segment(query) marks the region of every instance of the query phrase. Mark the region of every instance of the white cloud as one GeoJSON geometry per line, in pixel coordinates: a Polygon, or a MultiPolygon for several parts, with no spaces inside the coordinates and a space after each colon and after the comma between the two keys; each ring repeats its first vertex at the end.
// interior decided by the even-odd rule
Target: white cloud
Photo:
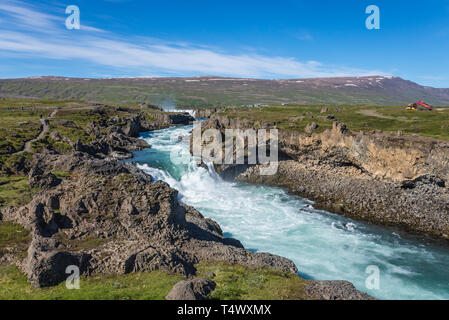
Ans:
{"type": "Polygon", "coordinates": [[[23,7],[19,6],[17,1],[10,1],[0,4],[0,13],[1,11],[5,14],[11,17],[11,22],[17,25],[25,26],[29,26],[37,28],[49,28],[53,26],[53,22],[58,19],[53,16],[30,9],[23,7]]]}
{"type": "Polygon", "coordinates": [[[321,77],[384,74],[376,70],[362,70],[338,67],[331,67],[316,61],[303,62],[287,57],[271,57],[255,54],[230,54],[205,46],[195,46],[183,43],[176,44],[159,41],[152,39],[121,39],[111,34],[95,28],[81,25],[81,30],[66,30],[61,22],[64,18],[59,17],[40,12],[16,1],[10,1],[9,4],[0,4],[0,17],[3,13],[4,22],[0,20],[0,51],[26,55],[37,58],[64,59],[80,63],[80,60],[119,70],[127,69],[127,74],[142,74],[169,73],[178,75],[193,74],[221,75],[245,77],[321,77]],[[12,30],[6,26],[11,24],[16,27],[12,30]]]}

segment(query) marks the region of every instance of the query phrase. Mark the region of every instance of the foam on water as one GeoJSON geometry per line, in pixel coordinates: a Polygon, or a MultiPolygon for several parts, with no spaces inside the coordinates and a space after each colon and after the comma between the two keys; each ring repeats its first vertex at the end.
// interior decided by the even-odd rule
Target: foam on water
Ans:
{"type": "Polygon", "coordinates": [[[256,251],[265,251],[286,257],[294,261],[300,270],[299,275],[310,279],[329,280],[349,280],[359,289],[381,299],[449,299],[449,248],[402,238],[396,232],[314,209],[311,201],[287,194],[284,190],[272,187],[226,182],[219,178],[212,168],[197,167],[189,153],[189,139],[178,140],[172,137],[188,136],[193,126],[184,126],[145,133],[143,137],[152,147],[136,153],[134,160],[138,166],[158,180],[163,180],[179,191],[180,200],[195,207],[205,216],[216,220],[222,227],[226,235],[239,239],[246,248],[256,251]],[[366,268],[372,265],[380,268],[380,290],[368,290],[365,285],[367,277],[366,268]],[[173,150],[184,163],[171,162],[170,155],[173,150]]]}
{"type": "Polygon", "coordinates": [[[163,108],[163,111],[166,112],[183,113],[189,113],[194,118],[196,113],[195,110],[190,109],[186,109],[168,108],[163,108]]]}

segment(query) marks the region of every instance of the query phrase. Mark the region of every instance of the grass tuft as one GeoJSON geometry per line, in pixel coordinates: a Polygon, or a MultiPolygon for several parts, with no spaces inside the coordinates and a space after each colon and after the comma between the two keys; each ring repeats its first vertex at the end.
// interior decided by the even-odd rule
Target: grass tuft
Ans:
{"type": "Polygon", "coordinates": [[[39,190],[36,188],[31,188],[28,184],[28,178],[23,176],[0,176],[0,206],[19,206],[24,205],[28,203],[32,200],[32,196],[39,190]]]}
{"type": "Polygon", "coordinates": [[[108,276],[100,276],[82,277],[80,280],[80,289],[68,290],[64,282],[54,287],[46,288],[34,288],[30,286],[24,274],[14,266],[0,266],[0,300],[163,300],[174,285],[183,279],[180,275],[168,274],[161,271],[156,271],[145,273],[133,273],[124,275],[108,276]]]}
{"type": "Polygon", "coordinates": [[[12,252],[21,256],[25,257],[28,246],[31,239],[28,231],[21,226],[10,222],[0,222],[0,257],[6,253],[12,252]]]}
{"type": "Polygon", "coordinates": [[[307,281],[296,275],[268,268],[259,268],[255,269],[239,265],[217,264],[212,265],[208,264],[199,264],[197,267],[199,275],[204,274],[213,273],[217,276],[211,279],[216,282],[217,287],[210,295],[210,299],[229,300],[296,300],[305,299],[304,287],[307,281]]]}

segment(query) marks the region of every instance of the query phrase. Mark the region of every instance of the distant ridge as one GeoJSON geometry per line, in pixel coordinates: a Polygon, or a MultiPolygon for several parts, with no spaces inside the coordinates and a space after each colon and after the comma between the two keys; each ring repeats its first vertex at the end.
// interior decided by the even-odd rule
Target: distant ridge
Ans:
{"type": "Polygon", "coordinates": [[[41,76],[17,79],[0,79],[0,97],[19,97],[55,99],[76,99],[94,102],[115,103],[128,103],[149,102],[162,105],[193,106],[212,106],[258,104],[345,104],[402,105],[421,100],[436,106],[449,106],[449,89],[443,89],[424,86],[398,77],[386,76],[343,77],[327,78],[289,79],[276,79],[272,80],[210,76],[188,77],[167,77],[163,78],[151,77],[108,78],[101,79],[61,77],[57,76],[41,76]]]}

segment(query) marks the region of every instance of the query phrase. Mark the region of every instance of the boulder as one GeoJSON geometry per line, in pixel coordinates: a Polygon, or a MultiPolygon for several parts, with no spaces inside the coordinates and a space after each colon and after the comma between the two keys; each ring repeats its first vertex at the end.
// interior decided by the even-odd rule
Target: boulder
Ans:
{"type": "Polygon", "coordinates": [[[50,137],[52,140],[57,141],[62,141],[62,138],[57,130],[55,130],[51,132],[50,137]]]}
{"type": "Polygon", "coordinates": [[[309,123],[306,127],[305,130],[306,133],[311,133],[318,128],[318,125],[314,122],[309,123]]]}
{"type": "Polygon", "coordinates": [[[179,282],[174,286],[166,297],[166,300],[205,300],[208,295],[216,288],[216,284],[212,281],[206,278],[196,278],[196,279],[184,281],[179,282]]]}
{"type": "Polygon", "coordinates": [[[343,134],[349,131],[348,130],[345,124],[338,121],[334,121],[332,130],[336,131],[342,134],[343,134]]]}

